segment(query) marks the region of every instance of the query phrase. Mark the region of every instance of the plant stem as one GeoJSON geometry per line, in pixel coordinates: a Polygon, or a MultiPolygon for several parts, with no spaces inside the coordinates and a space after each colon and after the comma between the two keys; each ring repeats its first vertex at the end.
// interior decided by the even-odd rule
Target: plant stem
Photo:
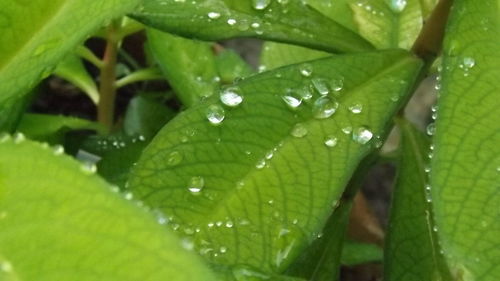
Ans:
{"type": "Polygon", "coordinates": [[[142,69],[134,72],[124,77],[117,81],[116,80],[115,86],[116,88],[120,88],[129,84],[142,81],[151,80],[159,80],[163,79],[163,76],[162,76],[160,71],[156,68],[145,68],[147,69],[142,69]]]}
{"type": "Polygon", "coordinates": [[[108,28],[107,35],[107,42],[104,56],[102,61],[103,65],[101,69],[100,82],[100,89],[99,87],[100,97],[98,107],[98,122],[102,124],[106,129],[106,133],[110,132],[114,122],[114,115],[116,91],[115,82],[116,76],[115,72],[117,60],[118,49],[120,41],[117,35],[118,29],[118,24],[113,22],[108,28]]]}
{"type": "Polygon", "coordinates": [[[452,6],[453,0],[440,0],[425,23],[419,35],[412,48],[412,52],[424,60],[428,67],[430,66],[441,51],[448,17],[452,6]]]}

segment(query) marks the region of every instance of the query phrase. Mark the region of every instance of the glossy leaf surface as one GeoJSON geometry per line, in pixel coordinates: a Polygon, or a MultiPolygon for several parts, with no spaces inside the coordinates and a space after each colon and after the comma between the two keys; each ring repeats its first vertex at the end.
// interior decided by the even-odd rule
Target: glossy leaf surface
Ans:
{"type": "Polygon", "coordinates": [[[384,270],[385,274],[384,278],[389,281],[404,280],[413,281],[428,280],[451,280],[440,249],[436,231],[438,230],[433,219],[433,204],[439,204],[439,202],[431,202],[427,171],[429,165],[427,157],[430,151],[429,147],[430,143],[428,138],[421,132],[416,129],[407,121],[400,120],[398,124],[402,134],[402,148],[399,163],[399,169],[391,206],[388,234],[386,238],[385,261],[384,270]]]}
{"type": "Polygon", "coordinates": [[[207,40],[219,40],[240,37],[255,37],[268,40],[296,44],[334,52],[363,51],[371,50],[372,46],[356,33],[335,22],[301,1],[279,1],[257,0],[203,0],[187,1],[165,0],[145,0],[141,11],[132,16],[147,25],[169,32],[192,38],[207,40]]]}
{"type": "Polygon", "coordinates": [[[38,1],[8,0],[0,0],[0,35],[0,92],[0,130],[7,129],[8,122],[6,112],[20,101],[37,82],[50,74],[57,63],[89,34],[107,21],[132,10],[140,2],[136,0],[129,0],[121,1],[111,0],[95,1],[75,0],[71,1],[61,0],[42,0],[38,1]]]}
{"type": "Polygon", "coordinates": [[[459,280],[500,280],[500,208],[499,178],[500,172],[500,116],[497,111],[500,106],[499,92],[500,62],[499,50],[500,38],[500,14],[497,1],[481,1],[465,0],[455,1],[447,31],[443,63],[442,82],[438,104],[437,118],[433,140],[434,150],[431,165],[431,181],[432,199],[435,203],[435,218],[438,229],[438,234],[450,268],[459,280]]]}
{"type": "Polygon", "coordinates": [[[159,65],[162,71],[179,98],[185,106],[190,106],[196,103],[203,97],[210,96],[219,86],[214,53],[212,49],[212,44],[205,42],[191,40],[156,30],[148,28],[147,31],[149,47],[155,60],[159,65]]]}
{"type": "Polygon", "coordinates": [[[92,174],[91,168],[84,166],[64,155],[59,149],[54,150],[42,145],[23,140],[20,135],[11,140],[8,136],[2,136],[0,142],[0,215],[0,275],[3,280],[117,280],[161,280],[198,281],[213,280],[211,273],[194,254],[187,252],[176,237],[157,222],[154,216],[122,197],[100,178],[92,174]]]}
{"type": "Polygon", "coordinates": [[[421,66],[421,62],[403,51],[382,52],[340,56],[287,67],[253,76],[243,80],[180,114],[165,126],[144,152],[131,176],[130,187],[137,197],[171,217],[170,226],[180,234],[193,239],[196,250],[213,263],[250,266],[264,272],[281,272],[317,235],[322,228],[358,163],[379,144],[378,136],[385,136],[387,125],[407,95],[412,83],[421,66]]]}

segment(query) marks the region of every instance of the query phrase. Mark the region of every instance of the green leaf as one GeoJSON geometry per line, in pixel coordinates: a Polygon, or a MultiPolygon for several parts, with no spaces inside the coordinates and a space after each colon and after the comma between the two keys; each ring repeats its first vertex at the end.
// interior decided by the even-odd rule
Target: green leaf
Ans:
{"type": "Polygon", "coordinates": [[[433,220],[433,202],[429,202],[428,178],[425,170],[428,166],[427,156],[430,151],[428,138],[416,129],[407,121],[399,120],[398,124],[402,134],[401,150],[398,173],[390,211],[389,228],[386,240],[385,260],[384,269],[385,274],[384,279],[389,281],[398,280],[418,281],[423,280],[451,280],[439,246],[438,238],[434,230],[436,226],[433,220]]]}
{"type": "Polygon", "coordinates": [[[261,59],[260,63],[262,69],[267,70],[275,69],[276,68],[287,65],[326,57],[331,56],[332,54],[320,51],[298,46],[279,43],[271,42],[265,42],[261,55],[261,59]]]}
{"type": "Polygon", "coordinates": [[[439,237],[450,267],[458,280],[500,280],[500,208],[499,178],[500,168],[500,117],[498,110],[500,103],[498,96],[500,89],[500,56],[499,47],[500,14],[497,1],[490,0],[482,1],[465,0],[454,3],[445,41],[445,55],[443,61],[442,83],[438,103],[438,113],[433,140],[434,151],[431,163],[431,175],[432,197],[439,237]]]}
{"type": "Polygon", "coordinates": [[[29,138],[35,140],[47,142],[54,144],[63,142],[64,135],[71,130],[88,130],[101,131],[103,128],[98,124],[91,121],[73,117],[28,113],[23,115],[17,130],[25,135],[29,138]]]}
{"type": "Polygon", "coordinates": [[[99,93],[96,85],[93,79],[89,74],[85,68],[82,61],[78,56],[74,54],[70,54],[60,63],[59,63],[54,72],[54,74],[72,83],[88,95],[91,100],[97,105],[99,98],[99,93]]]}
{"type": "Polygon", "coordinates": [[[335,208],[320,236],[315,240],[287,270],[287,274],[303,277],[310,281],[333,280],[338,280],[340,274],[341,256],[351,257],[351,253],[345,256],[343,246],[345,233],[349,220],[349,216],[352,204],[352,200],[342,200],[340,204],[335,208]]]}
{"type": "Polygon", "coordinates": [[[153,137],[168,121],[174,117],[175,113],[173,110],[162,104],[162,100],[151,97],[145,94],[143,94],[135,97],[130,100],[124,119],[124,132],[130,136],[142,135],[147,138],[153,137]]]}
{"type": "Polygon", "coordinates": [[[352,12],[349,6],[349,2],[352,0],[306,0],[307,3],[323,14],[344,26],[353,31],[357,31],[356,25],[354,21],[352,12]]]}
{"type": "Polygon", "coordinates": [[[350,5],[353,12],[355,21],[358,27],[359,33],[379,49],[394,48],[398,47],[408,49],[412,46],[418,35],[423,25],[422,8],[419,0],[350,0],[350,5]]]}
{"type": "Polygon", "coordinates": [[[187,1],[165,0],[145,0],[141,11],[132,16],[145,24],[165,31],[191,38],[198,38],[204,40],[220,40],[239,37],[254,37],[268,40],[307,46],[313,48],[335,52],[350,52],[371,50],[372,46],[360,36],[332,20],[300,1],[284,1],[280,3],[276,1],[228,0],[203,0],[187,1]]]}
{"type": "Polygon", "coordinates": [[[394,50],[382,52],[339,56],[291,66],[249,77],[222,91],[223,100],[241,104],[235,108],[223,107],[217,94],[180,114],[165,126],[146,149],[132,173],[130,181],[130,189],[149,205],[162,210],[172,218],[171,226],[180,234],[191,238],[197,250],[211,262],[226,265],[244,265],[259,269],[263,273],[282,272],[299,253],[317,236],[331,212],[331,206],[337,202],[347,182],[361,160],[379,145],[378,136],[384,137],[392,116],[406,99],[413,82],[421,67],[421,62],[404,51],[394,50]],[[285,103],[285,98],[291,106],[295,99],[303,101],[295,110],[285,103]],[[333,115],[337,101],[339,105],[333,115]]]}
{"type": "Polygon", "coordinates": [[[228,49],[223,49],[216,57],[216,67],[222,84],[231,84],[234,80],[249,76],[255,72],[249,64],[243,60],[241,56],[237,54],[234,50],[228,49]]]}
{"type": "Polygon", "coordinates": [[[196,103],[203,97],[209,96],[215,91],[219,84],[215,62],[215,56],[210,43],[191,40],[180,37],[149,28],[147,30],[148,42],[152,55],[181,101],[186,106],[190,106],[196,103]]]}
{"type": "Polygon", "coordinates": [[[383,251],[379,246],[372,244],[357,242],[348,240],[344,242],[341,259],[342,264],[347,266],[351,266],[373,262],[381,262],[383,258],[383,251]]]}
{"type": "MultiPolygon", "coordinates": [[[[110,0],[95,1],[77,0],[72,1],[60,0],[18,1],[6,0],[0,0],[0,32],[1,36],[0,41],[0,94],[0,116],[4,116],[11,107],[19,103],[22,99],[37,82],[50,74],[55,66],[66,54],[70,52],[93,31],[107,21],[132,10],[139,0],[126,0],[122,1],[110,0]]],[[[7,122],[3,117],[0,121],[0,130],[7,128],[7,122]]]]}
{"type": "Polygon", "coordinates": [[[44,146],[28,141],[24,141],[19,134],[13,141],[7,136],[1,136],[0,151],[0,221],[0,256],[2,280],[10,280],[111,280],[177,280],[181,281],[204,280],[215,280],[195,255],[186,251],[176,237],[156,221],[154,216],[116,194],[108,184],[72,159],[44,146]]]}

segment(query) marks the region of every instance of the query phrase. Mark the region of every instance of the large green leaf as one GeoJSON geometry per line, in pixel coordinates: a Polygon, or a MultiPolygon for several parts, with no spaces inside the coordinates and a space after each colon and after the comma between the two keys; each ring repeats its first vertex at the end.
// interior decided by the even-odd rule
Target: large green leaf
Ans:
{"type": "Polygon", "coordinates": [[[130,188],[140,198],[155,208],[159,208],[172,218],[170,226],[180,234],[191,238],[197,250],[211,262],[227,265],[246,265],[264,272],[281,272],[317,235],[332,211],[332,206],[339,198],[348,180],[360,161],[379,145],[379,136],[384,137],[392,116],[404,102],[421,65],[419,60],[402,50],[339,56],[287,67],[249,77],[185,111],[168,123],[146,149],[131,175],[130,188]],[[227,104],[240,105],[233,108],[221,104],[220,98],[227,104]]]}
{"type": "Polygon", "coordinates": [[[302,45],[314,48],[336,52],[359,51],[372,50],[371,45],[356,33],[328,18],[301,1],[237,0],[200,0],[188,1],[166,0],[145,0],[141,11],[133,15],[139,21],[162,30],[184,36],[206,40],[219,40],[238,37],[255,37],[270,40],[302,45]]]}
{"type": "Polygon", "coordinates": [[[195,255],[186,251],[179,240],[156,221],[154,216],[118,195],[100,178],[92,174],[92,169],[82,166],[61,152],[30,141],[24,141],[20,135],[13,139],[5,135],[0,138],[0,245],[0,277],[4,280],[80,280],[84,281],[95,280],[177,280],[190,281],[215,280],[195,255]]]}
{"type": "Polygon", "coordinates": [[[399,170],[392,202],[389,224],[389,229],[386,241],[385,261],[384,270],[385,274],[384,279],[389,281],[404,280],[410,281],[433,280],[451,280],[440,249],[433,217],[432,205],[440,202],[431,202],[428,187],[428,177],[426,171],[428,167],[427,155],[430,151],[428,138],[422,133],[416,130],[409,122],[401,120],[398,124],[402,133],[402,146],[399,164],[399,170]]]}
{"type": "Polygon", "coordinates": [[[215,55],[212,49],[212,44],[205,42],[191,40],[149,28],[147,30],[149,48],[156,61],[159,65],[170,84],[183,104],[187,106],[191,106],[197,102],[203,97],[209,96],[218,88],[219,84],[215,62],[215,55]]]}
{"type": "Polygon", "coordinates": [[[359,33],[372,43],[376,47],[381,49],[398,47],[408,49],[412,46],[420,31],[423,24],[422,7],[419,0],[349,0],[350,4],[359,33]]]}
{"type": "Polygon", "coordinates": [[[304,47],[280,43],[272,42],[266,42],[261,53],[260,66],[262,70],[269,70],[273,69],[290,64],[293,64],[310,60],[331,56],[331,54],[326,52],[311,49],[304,47]]]}
{"type": "Polygon", "coordinates": [[[8,122],[6,115],[8,110],[19,102],[38,81],[52,72],[53,68],[62,58],[95,29],[112,18],[130,11],[140,0],[125,0],[121,1],[113,0],[92,1],[80,0],[40,0],[36,1],[12,0],[0,0],[0,35],[0,92],[0,130],[7,129],[8,122]]]}
{"type": "Polygon", "coordinates": [[[447,30],[440,96],[438,103],[438,114],[433,141],[434,149],[431,165],[431,192],[440,241],[452,272],[463,280],[500,280],[500,195],[499,191],[500,155],[500,115],[498,114],[500,85],[499,81],[500,73],[500,14],[498,1],[488,0],[482,1],[464,0],[455,2],[447,30]]]}

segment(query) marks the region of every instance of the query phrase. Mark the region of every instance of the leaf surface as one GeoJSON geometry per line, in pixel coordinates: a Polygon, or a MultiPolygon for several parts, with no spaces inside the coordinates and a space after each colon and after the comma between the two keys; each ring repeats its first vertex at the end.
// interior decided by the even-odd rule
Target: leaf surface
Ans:
{"type": "Polygon", "coordinates": [[[96,1],[76,0],[72,1],[60,0],[43,0],[37,1],[15,0],[0,0],[0,32],[1,36],[0,41],[0,114],[0,130],[7,129],[8,121],[5,116],[7,111],[18,103],[38,81],[50,74],[57,63],[87,36],[106,21],[130,11],[138,4],[139,0],[127,0],[123,1],[111,0],[96,1]]]}
{"type": "Polygon", "coordinates": [[[500,115],[498,114],[500,85],[500,55],[498,47],[500,43],[500,13],[498,1],[475,1],[467,0],[454,3],[445,41],[445,53],[443,63],[442,82],[438,104],[438,116],[435,125],[435,134],[433,138],[434,151],[431,163],[431,175],[432,199],[435,203],[435,219],[439,230],[438,234],[451,270],[459,280],[500,280],[500,213],[500,180],[500,115]]]}
{"type": "Polygon", "coordinates": [[[439,202],[431,202],[428,187],[428,175],[425,170],[429,167],[427,156],[430,151],[428,138],[414,127],[407,121],[400,120],[398,124],[402,134],[402,148],[399,163],[399,169],[391,206],[388,232],[385,245],[384,279],[389,281],[402,280],[414,281],[427,280],[451,280],[440,248],[433,216],[433,204],[439,204],[439,202]]]}
{"type": "Polygon", "coordinates": [[[99,98],[99,93],[96,85],[93,79],[87,71],[80,57],[75,54],[70,54],[61,62],[57,66],[54,72],[54,74],[70,82],[76,86],[89,96],[90,99],[97,105],[99,98]]]}
{"type": "Polygon", "coordinates": [[[0,276],[7,275],[7,280],[92,280],[168,280],[191,281],[213,280],[211,273],[199,260],[196,256],[183,249],[180,241],[163,226],[157,223],[154,216],[118,195],[108,184],[75,161],[61,153],[30,141],[24,141],[19,135],[13,140],[4,135],[0,142],[0,215],[0,276]]]}
{"type": "Polygon", "coordinates": [[[267,40],[291,43],[334,52],[350,52],[371,50],[372,46],[365,40],[357,34],[332,20],[300,1],[279,1],[227,0],[203,0],[187,1],[165,0],[145,0],[140,12],[134,14],[133,17],[147,25],[169,32],[178,34],[187,37],[213,41],[239,37],[254,37],[267,40]]]}
{"type": "Polygon", "coordinates": [[[358,163],[379,144],[378,136],[384,137],[393,113],[397,111],[404,100],[421,66],[420,61],[401,50],[340,56],[291,66],[249,77],[180,114],[165,126],[146,149],[131,175],[130,188],[140,198],[155,208],[163,210],[171,219],[170,226],[180,234],[192,238],[196,249],[212,263],[249,266],[263,272],[282,272],[290,263],[317,235],[324,225],[358,163]],[[241,96],[242,103],[233,108],[223,105],[219,99],[229,93],[241,96]],[[295,109],[291,108],[293,98],[306,98],[295,109]],[[339,103],[333,115],[331,109],[339,103]]]}

